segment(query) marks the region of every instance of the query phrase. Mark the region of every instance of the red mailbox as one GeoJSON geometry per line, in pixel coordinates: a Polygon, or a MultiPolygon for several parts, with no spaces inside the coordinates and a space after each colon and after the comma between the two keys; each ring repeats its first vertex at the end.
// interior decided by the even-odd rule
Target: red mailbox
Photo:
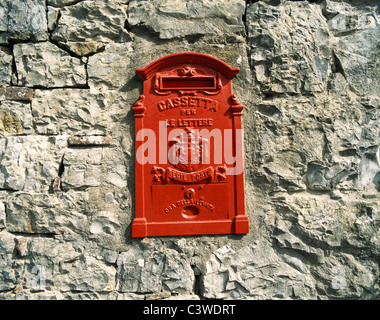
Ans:
{"type": "Polygon", "coordinates": [[[243,140],[241,124],[241,118],[243,107],[231,90],[231,80],[238,72],[239,68],[232,68],[220,60],[208,55],[197,53],[177,53],[158,59],[142,69],[136,69],[137,73],[143,80],[143,94],[133,107],[135,122],[135,216],[132,226],[132,237],[209,234],[249,233],[248,221],[245,211],[243,167],[243,140]]]}

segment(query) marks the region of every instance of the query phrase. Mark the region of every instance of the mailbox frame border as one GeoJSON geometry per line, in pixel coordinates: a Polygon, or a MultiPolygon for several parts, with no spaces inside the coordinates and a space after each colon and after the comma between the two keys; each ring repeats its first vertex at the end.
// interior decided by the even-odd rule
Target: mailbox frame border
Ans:
{"type": "MultiPolygon", "coordinates": [[[[249,232],[249,222],[245,212],[244,179],[243,173],[234,176],[233,183],[235,188],[234,205],[236,212],[233,214],[234,218],[230,220],[192,221],[147,222],[144,207],[144,165],[138,163],[135,156],[135,217],[132,224],[132,237],[161,236],[196,235],[227,234],[244,234],[249,232]]],[[[212,56],[206,54],[194,52],[184,52],[171,54],[160,58],[154,61],[143,68],[137,68],[136,73],[144,82],[144,94],[145,90],[146,81],[164,68],[181,65],[192,64],[203,66],[221,73],[228,81],[228,89],[231,93],[231,80],[241,70],[238,68],[233,68],[221,60],[212,56]]],[[[241,118],[243,107],[235,95],[231,94],[229,101],[233,125],[233,129],[241,129],[241,118]]],[[[135,133],[144,128],[144,123],[143,119],[146,108],[144,104],[145,98],[143,93],[132,108],[135,119],[135,133]]],[[[135,153],[137,148],[135,144],[135,153]]]]}

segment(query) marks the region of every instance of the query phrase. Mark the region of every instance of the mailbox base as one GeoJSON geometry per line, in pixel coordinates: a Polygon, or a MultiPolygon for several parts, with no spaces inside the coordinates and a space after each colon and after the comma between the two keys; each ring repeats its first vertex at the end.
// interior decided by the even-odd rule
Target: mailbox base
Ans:
{"type": "Polygon", "coordinates": [[[142,218],[135,218],[132,225],[132,237],[146,237],[147,235],[147,226],[146,219],[142,218]]]}
{"type": "Polygon", "coordinates": [[[184,222],[165,222],[147,223],[143,226],[134,223],[132,227],[132,237],[146,237],[147,235],[152,236],[172,236],[180,234],[183,235],[189,235],[234,234],[248,233],[248,219],[245,221],[233,221],[229,220],[215,221],[198,221],[182,223],[184,222]]]}
{"type": "Polygon", "coordinates": [[[245,216],[237,216],[235,219],[235,232],[233,233],[240,234],[245,234],[249,232],[249,222],[247,216],[243,215],[245,216]]]}

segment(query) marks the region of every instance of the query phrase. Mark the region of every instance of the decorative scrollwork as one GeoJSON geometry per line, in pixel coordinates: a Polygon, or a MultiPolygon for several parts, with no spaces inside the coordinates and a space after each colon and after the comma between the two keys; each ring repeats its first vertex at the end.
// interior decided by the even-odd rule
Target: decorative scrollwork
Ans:
{"type": "Polygon", "coordinates": [[[195,68],[189,67],[191,66],[186,66],[186,67],[178,69],[178,75],[181,76],[194,76],[196,72],[195,73],[195,68]]]}
{"type": "Polygon", "coordinates": [[[242,111],[244,108],[244,107],[239,100],[236,95],[237,94],[232,94],[230,98],[232,101],[232,103],[230,105],[231,110],[233,115],[242,115],[242,111]]]}
{"type": "Polygon", "coordinates": [[[146,109],[144,105],[145,97],[144,95],[140,95],[139,98],[139,100],[135,102],[134,106],[132,108],[135,117],[143,117],[146,109]]]}
{"type": "Polygon", "coordinates": [[[227,169],[226,165],[224,165],[216,167],[215,175],[215,179],[218,181],[221,181],[227,179],[226,173],[227,169]]]}
{"type": "Polygon", "coordinates": [[[153,166],[152,169],[151,173],[154,174],[153,179],[153,181],[158,182],[164,182],[165,173],[165,169],[161,168],[163,167],[153,166]]]}

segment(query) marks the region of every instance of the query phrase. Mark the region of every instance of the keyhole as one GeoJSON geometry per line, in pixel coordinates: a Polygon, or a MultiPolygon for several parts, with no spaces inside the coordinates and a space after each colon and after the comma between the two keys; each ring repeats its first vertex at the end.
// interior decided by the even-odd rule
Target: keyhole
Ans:
{"type": "Polygon", "coordinates": [[[194,198],[192,197],[196,194],[195,193],[194,189],[187,189],[185,192],[185,198],[189,199],[194,198]]]}

